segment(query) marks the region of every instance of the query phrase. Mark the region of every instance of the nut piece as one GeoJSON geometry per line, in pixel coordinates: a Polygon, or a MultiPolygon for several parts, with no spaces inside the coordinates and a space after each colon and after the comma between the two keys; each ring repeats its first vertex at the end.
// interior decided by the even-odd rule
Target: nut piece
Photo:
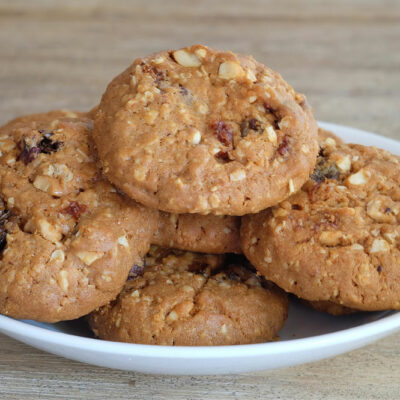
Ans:
{"type": "Polygon", "coordinates": [[[89,266],[90,265],[98,259],[101,258],[104,254],[104,252],[86,251],[81,251],[76,253],[76,256],[84,262],[85,264],[89,266]]]}
{"type": "Polygon", "coordinates": [[[57,230],[56,227],[52,226],[48,221],[44,219],[40,219],[38,222],[38,230],[41,235],[46,239],[54,243],[62,239],[62,233],[57,230]]]}
{"type": "Polygon", "coordinates": [[[201,139],[201,134],[199,130],[195,129],[191,134],[189,139],[191,144],[195,145],[200,143],[201,139]]]}
{"type": "Polygon", "coordinates": [[[239,181],[245,179],[246,175],[246,172],[243,170],[240,169],[235,171],[230,174],[230,180],[233,181],[239,181]]]}
{"type": "Polygon", "coordinates": [[[388,243],[383,239],[375,239],[371,247],[370,252],[371,254],[379,252],[386,252],[390,250],[390,247],[388,243]]]}
{"type": "Polygon", "coordinates": [[[236,62],[228,61],[224,61],[226,62],[221,63],[219,67],[218,73],[219,77],[223,78],[224,79],[234,79],[239,77],[243,75],[244,72],[241,66],[236,62]]]}
{"type": "Polygon", "coordinates": [[[46,193],[47,193],[50,187],[50,183],[46,177],[44,176],[37,176],[34,181],[33,184],[34,187],[46,193]]]}
{"type": "Polygon", "coordinates": [[[369,177],[369,176],[366,171],[365,171],[361,169],[361,170],[356,173],[349,176],[348,181],[350,184],[355,185],[362,185],[366,183],[369,177]]]}
{"type": "Polygon", "coordinates": [[[270,124],[266,129],[266,131],[268,139],[271,143],[276,144],[277,142],[277,137],[276,133],[274,129],[270,124]]]}
{"type": "Polygon", "coordinates": [[[322,245],[329,246],[335,246],[339,244],[340,240],[342,237],[342,232],[338,231],[324,231],[319,235],[319,240],[322,245]]]}
{"type": "Polygon", "coordinates": [[[64,262],[65,258],[65,255],[63,251],[59,249],[58,249],[54,251],[53,252],[50,257],[50,261],[55,261],[60,263],[64,262]]]}
{"type": "Polygon", "coordinates": [[[351,161],[349,156],[347,155],[338,158],[335,162],[340,172],[345,173],[350,171],[351,167],[351,161]]]}
{"type": "Polygon", "coordinates": [[[69,283],[67,277],[68,275],[66,271],[65,270],[61,270],[59,275],[58,282],[59,285],[61,289],[65,292],[67,292],[69,287],[69,283]]]}
{"type": "Polygon", "coordinates": [[[198,49],[195,52],[196,55],[201,58],[205,58],[207,54],[206,50],[202,48],[198,49]]]}
{"type": "Polygon", "coordinates": [[[198,67],[202,64],[200,60],[196,54],[189,53],[185,50],[178,50],[174,52],[173,51],[173,56],[176,62],[182,66],[185,67],[198,67]]]}
{"type": "Polygon", "coordinates": [[[118,244],[119,244],[125,247],[129,247],[128,241],[126,237],[127,236],[122,236],[117,239],[118,244]]]}

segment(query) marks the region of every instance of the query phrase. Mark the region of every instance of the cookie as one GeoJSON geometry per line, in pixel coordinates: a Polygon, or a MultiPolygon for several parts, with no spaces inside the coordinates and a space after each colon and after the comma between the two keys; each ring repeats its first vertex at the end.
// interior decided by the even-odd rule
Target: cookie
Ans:
{"type": "Polygon", "coordinates": [[[400,308],[400,158],[384,150],[353,144],[334,145],[321,147],[316,167],[309,180],[298,193],[276,206],[257,215],[243,217],[241,235],[243,251],[259,272],[285,290],[305,299],[313,301],[330,301],[347,307],[368,311],[400,308]]]}
{"type": "Polygon", "coordinates": [[[276,204],[298,190],[307,179],[314,166],[318,150],[317,141],[317,126],[304,96],[297,93],[275,72],[248,56],[240,56],[230,52],[222,52],[198,45],[174,51],[163,51],[137,60],[111,82],[103,96],[95,117],[94,138],[105,175],[125,193],[146,206],[177,214],[188,213],[231,215],[254,213],[276,204]]]}
{"type": "Polygon", "coordinates": [[[216,216],[211,214],[206,216],[198,214],[172,214],[160,212],[158,228],[152,239],[152,243],[161,246],[175,248],[195,252],[212,253],[216,254],[231,253],[241,253],[240,240],[240,217],[226,216],[216,216]]]}
{"type": "Polygon", "coordinates": [[[359,311],[359,310],[354,309],[342,306],[338,304],[333,303],[329,301],[317,301],[311,302],[304,300],[303,299],[302,303],[310,307],[319,312],[322,312],[330,314],[334,316],[341,316],[346,315],[353,314],[359,311]]]}
{"type": "Polygon", "coordinates": [[[240,265],[230,265],[222,256],[198,254],[168,249],[152,248],[155,253],[146,259],[147,263],[142,275],[128,281],[123,290],[116,300],[94,312],[89,317],[90,325],[97,336],[107,340],[159,345],[197,346],[247,344],[263,342],[274,339],[286,320],[288,311],[288,302],[285,293],[272,284],[264,282],[253,272],[240,265]]]}
{"type": "Polygon", "coordinates": [[[107,303],[117,295],[124,285],[133,261],[143,256],[148,250],[151,238],[157,225],[157,212],[138,205],[130,199],[117,193],[116,189],[101,177],[90,148],[90,138],[93,122],[82,114],[58,111],[19,118],[0,128],[0,258],[0,313],[16,318],[52,322],[78,318],[107,303]]]}

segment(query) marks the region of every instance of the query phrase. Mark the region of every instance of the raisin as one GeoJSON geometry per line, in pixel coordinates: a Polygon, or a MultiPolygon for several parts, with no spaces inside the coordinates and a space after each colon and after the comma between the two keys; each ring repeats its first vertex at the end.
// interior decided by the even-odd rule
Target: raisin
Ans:
{"type": "Polygon", "coordinates": [[[264,102],[264,107],[265,111],[273,114],[276,111],[266,102],[264,102]]]}
{"type": "Polygon", "coordinates": [[[292,210],[302,210],[302,207],[301,206],[297,204],[293,204],[292,206],[292,210]]]}
{"type": "Polygon", "coordinates": [[[229,156],[228,152],[224,152],[222,150],[215,154],[215,157],[223,162],[229,162],[231,161],[229,156]]]}
{"type": "Polygon", "coordinates": [[[136,264],[135,263],[131,269],[130,269],[127,280],[129,280],[127,281],[133,280],[143,275],[146,264],[145,258],[144,260],[143,258],[142,265],[136,264]]]}
{"type": "Polygon", "coordinates": [[[284,138],[278,147],[277,152],[282,156],[284,156],[289,150],[289,141],[287,137],[284,137],[284,138]]]}
{"type": "Polygon", "coordinates": [[[226,146],[228,146],[232,145],[233,135],[233,131],[231,126],[222,121],[217,121],[213,123],[211,127],[215,130],[217,138],[220,142],[226,146]]]}
{"type": "Polygon", "coordinates": [[[181,94],[185,96],[189,94],[187,93],[189,93],[187,89],[181,85],[179,85],[180,91],[181,94]]]}
{"type": "Polygon", "coordinates": [[[45,137],[39,142],[38,147],[39,148],[41,153],[48,154],[50,154],[59,150],[63,143],[62,142],[54,141],[54,142],[47,137],[45,137]]]}
{"type": "Polygon", "coordinates": [[[38,144],[34,145],[29,144],[25,138],[18,143],[18,147],[21,151],[18,157],[18,160],[24,162],[25,165],[27,165],[35,159],[40,153],[49,154],[58,151],[63,144],[63,142],[53,141],[49,138],[54,134],[48,131],[40,130],[39,132],[45,136],[43,138],[38,144]]]}
{"type": "Polygon", "coordinates": [[[87,211],[87,206],[83,204],[81,204],[75,201],[72,201],[67,207],[62,210],[62,213],[72,215],[75,220],[79,220],[80,216],[87,211]]]}
{"type": "Polygon", "coordinates": [[[247,120],[246,120],[241,123],[241,137],[246,137],[248,133],[249,127],[249,125],[247,120]]]}
{"type": "Polygon", "coordinates": [[[257,132],[261,132],[263,131],[263,127],[261,122],[258,120],[254,118],[252,118],[248,120],[244,120],[241,124],[241,135],[242,137],[246,137],[248,133],[248,130],[252,130],[257,132]]]}
{"type": "Polygon", "coordinates": [[[382,269],[382,267],[380,264],[377,268],[377,272],[380,273],[381,273],[382,269]]]}
{"type": "Polygon", "coordinates": [[[156,82],[158,85],[161,81],[165,80],[165,73],[162,71],[160,71],[156,68],[147,64],[141,63],[142,71],[145,73],[149,73],[156,82]]]}
{"type": "Polygon", "coordinates": [[[31,162],[37,157],[40,152],[40,151],[39,147],[33,146],[35,147],[30,147],[26,142],[24,138],[22,141],[18,143],[18,146],[21,151],[17,159],[18,161],[22,161],[25,165],[27,165],[31,162]]]}
{"type": "Polygon", "coordinates": [[[10,211],[4,208],[5,209],[0,210],[0,251],[4,249],[7,243],[6,241],[7,233],[6,229],[5,228],[5,224],[7,220],[10,215],[10,211]]]}
{"type": "Polygon", "coordinates": [[[319,183],[319,184],[323,182],[327,179],[339,179],[340,175],[339,171],[334,163],[329,163],[327,160],[323,159],[319,159],[315,168],[313,172],[310,176],[311,179],[315,182],[319,183]]]}
{"type": "Polygon", "coordinates": [[[385,213],[390,213],[392,211],[391,208],[387,207],[385,210],[385,213]]]}

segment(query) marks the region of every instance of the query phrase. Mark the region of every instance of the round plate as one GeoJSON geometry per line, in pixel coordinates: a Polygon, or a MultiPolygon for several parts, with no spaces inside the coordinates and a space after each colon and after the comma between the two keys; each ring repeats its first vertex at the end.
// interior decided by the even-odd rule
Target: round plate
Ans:
{"type": "MultiPolygon", "coordinates": [[[[340,354],[365,345],[390,334],[400,329],[400,312],[390,311],[367,313],[360,313],[339,317],[335,317],[312,310],[292,299],[287,323],[281,332],[279,341],[252,345],[206,347],[178,347],[143,345],[111,342],[94,339],[83,319],[79,320],[54,324],[39,323],[31,321],[19,321],[0,315],[0,332],[42,350],[75,360],[106,367],[147,373],[183,375],[203,375],[240,373],[284,367],[318,360],[340,354]]],[[[331,130],[346,141],[370,145],[375,145],[400,155],[400,142],[360,130],[327,123],[319,123],[322,127],[331,130]]]]}

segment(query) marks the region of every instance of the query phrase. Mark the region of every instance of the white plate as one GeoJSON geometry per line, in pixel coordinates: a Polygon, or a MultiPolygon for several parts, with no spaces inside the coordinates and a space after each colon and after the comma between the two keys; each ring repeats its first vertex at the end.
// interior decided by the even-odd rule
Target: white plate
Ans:
{"type": "MultiPolygon", "coordinates": [[[[281,341],[252,345],[209,347],[177,347],[142,345],[110,342],[93,339],[83,320],[53,324],[38,323],[31,321],[19,321],[0,315],[0,332],[35,347],[67,358],[100,366],[155,374],[198,375],[240,373],[284,367],[318,360],[340,354],[365,345],[390,334],[400,329],[400,312],[391,311],[370,313],[361,313],[340,317],[335,317],[309,309],[292,300],[290,307],[289,318],[284,328],[280,333],[281,341]]],[[[322,126],[333,131],[348,142],[353,142],[381,147],[400,155],[400,142],[362,131],[333,124],[321,123],[322,126]]]]}

